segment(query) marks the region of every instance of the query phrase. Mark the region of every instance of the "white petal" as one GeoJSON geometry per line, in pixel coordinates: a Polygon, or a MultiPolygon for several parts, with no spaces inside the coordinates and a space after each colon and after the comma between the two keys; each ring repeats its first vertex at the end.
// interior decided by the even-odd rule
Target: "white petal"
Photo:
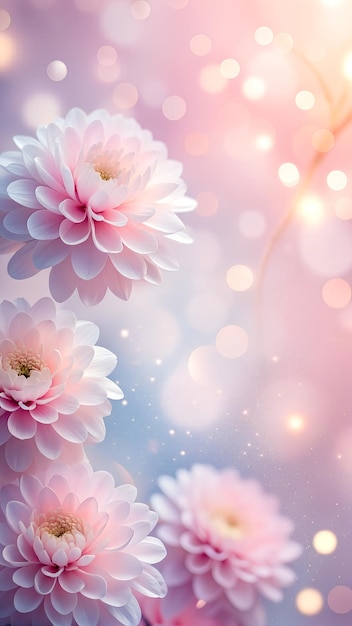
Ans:
{"type": "Polygon", "coordinates": [[[59,229],[62,217],[52,213],[47,210],[43,209],[32,213],[27,222],[29,234],[35,239],[44,240],[50,240],[57,239],[59,235],[59,229]]]}
{"type": "Polygon", "coordinates": [[[22,205],[32,209],[42,209],[36,198],[35,191],[37,186],[37,182],[33,180],[20,179],[10,183],[7,189],[8,194],[12,200],[22,205]]]}
{"type": "Polygon", "coordinates": [[[74,247],[71,256],[72,267],[75,272],[81,279],[88,280],[97,276],[103,269],[107,261],[107,255],[96,248],[91,240],[74,247]]]}

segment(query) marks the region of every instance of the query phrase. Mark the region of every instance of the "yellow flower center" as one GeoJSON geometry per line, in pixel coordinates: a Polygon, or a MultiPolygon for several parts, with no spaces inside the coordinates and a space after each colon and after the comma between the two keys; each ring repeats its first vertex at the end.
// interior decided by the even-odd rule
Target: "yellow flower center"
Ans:
{"type": "Polygon", "coordinates": [[[29,378],[33,370],[38,371],[43,370],[44,364],[40,355],[27,348],[17,349],[12,353],[8,355],[4,362],[5,366],[6,366],[17,372],[18,376],[22,375],[29,378]]]}
{"type": "Polygon", "coordinates": [[[116,164],[116,153],[107,151],[96,156],[93,163],[94,169],[100,176],[102,180],[106,181],[117,178],[119,173],[119,167],[117,162],[116,164]]]}
{"type": "Polygon", "coordinates": [[[46,515],[46,520],[40,524],[40,528],[41,532],[46,532],[58,538],[62,538],[65,534],[70,533],[77,531],[83,534],[84,532],[83,524],[80,518],[74,516],[70,514],[64,514],[59,511],[54,511],[46,515]]]}
{"type": "Polygon", "coordinates": [[[221,535],[235,539],[238,539],[242,537],[244,533],[243,525],[239,519],[232,512],[226,511],[216,510],[211,516],[212,525],[221,535]]]}

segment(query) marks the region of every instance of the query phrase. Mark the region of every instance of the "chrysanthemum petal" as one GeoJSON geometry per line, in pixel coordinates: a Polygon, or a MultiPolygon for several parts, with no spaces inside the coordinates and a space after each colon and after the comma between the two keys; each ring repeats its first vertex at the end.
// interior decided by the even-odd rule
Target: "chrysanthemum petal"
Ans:
{"type": "Polygon", "coordinates": [[[87,240],[91,232],[91,228],[88,220],[87,219],[81,222],[73,222],[67,219],[61,220],[59,231],[59,235],[64,243],[70,246],[75,246],[80,244],[87,240]]]}
{"type": "Polygon", "coordinates": [[[51,596],[47,595],[44,599],[45,618],[54,626],[72,626],[72,614],[63,615],[63,614],[58,612],[53,606],[51,600],[51,596]]]}
{"type": "Polygon", "coordinates": [[[7,504],[6,511],[6,518],[8,523],[13,530],[19,532],[19,520],[23,520],[25,524],[29,525],[30,517],[30,512],[27,506],[22,502],[16,501],[12,501],[7,504]]]}
{"type": "Polygon", "coordinates": [[[145,228],[135,225],[129,224],[125,227],[121,228],[121,238],[125,246],[134,252],[140,254],[149,254],[154,252],[158,249],[158,244],[156,236],[145,228]]]}
{"type": "Polygon", "coordinates": [[[113,265],[118,271],[121,275],[125,277],[133,280],[140,279],[144,278],[146,271],[146,262],[143,256],[134,254],[132,251],[125,247],[119,254],[114,254],[109,257],[113,265]]]}
{"type": "Polygon", "coordinates": [[[81,596],[73,612],[73,616],[78,626],[98,626],[99,620],[99,610],[97,604],[81,596]]]}
{"type": "MultiPolygon", "coordinates": [[[[51,577],[47,576],[43,573],[42,569],[38,569],[37,566],[32,566],[33,569],[37,567],[37,570],[34,577],[34,588],[37,593],[42,595],[46,595],[51,593],[58,579],[51,577]]],[[[32,585],[33,587],[33,580],[32,585]]]]}
{"type": "MultiPolygon", "coordinates": [[[[248,611],[254,604],[256,598],[255,587],[252,585],[238,581],[235,587],[226,591],[226,596],[235,607],[241,611],[248,611]]],[[[280,596],[281,598],[281,591],[280,596]]]]}
{"type": "Polygon", "coordinates": [[[71,222],[76,223],[80,223],[84,222],[87,218],[86,210],[81,204],[74,200],[68,199],[64,199],[60,204],[59,209],[61,214],[65,217],[71,222]]]}
{"type": "Polygon", "coordinates": [[[28,588],[33,587],[33,582],[36,575],[38,571],[38,564],[33,564],[31,565],[27,565],[23,567],[16,569],[13,574],[13,580],[15,584],[21,587],[28,588]]]}
{"type": "Polygon", "coordinates": [[[52,424],[52,427],[58,435],[64,439],[73,443],[84,443],[87,438],[87,430],[85,426],[81,421],[79,417],[76,417],[72,415],[64,416],[62,415],[59,420],[52,424]]]}
{"type": "Polygon", "coordinates": [[[166,555],[166,551],[164,546],[162,542],[154,537],[145,537],[144,539],[136,544],[130,548],[129,553],[135,555],[146,563],[153,564],[158,562],[162,560],[166,555]]]}
{"type": "Polygon", "coordinates": [[[8,265],[8,271],[10,275],[14,278],[19,279],[25,279],[30,277],[38,273],[38,270],[35,266],[32,259],[33,252],[36,246],[36,241],[31,241],[33,242],[27,243],[16,252],[10,259],[8,265]]]}
{"type": "Polygon", "coordinates": [[[29,613],[35,609],[42,603],[42,597],[39,593],[38,595],[33,588],[28,589],[19,587],[16,592],[14,596],[14,608],[21,613],[29,613]]]}
{"type": "Polygon", "coordinates": [[[69,257],[66,257],[62,262],[52,267],[49,277],[49,285],[50,291],[54,299],[58,302],[63,302],[71,296],[76,287],[76,278],[72,268],[71,262],[69,257]],[[62,276],[65,276],[65,280],[62,280],[62,276]]]}
{"type": "Polygon", "coordinates": [[[63,261],[69,255],[69,250],[59,238],[53,241],[38,241],[33,252],[32,258],[35,267],[40,270],[54,266],[63,261]]]}
{"type": "Polygon", "coordinates": [[[62,450],[62,441],[61,439],[52,428],[50,425],[46,425],[38,424],[35,440],[39,451],[46,457],[53,460],[57,458],[60,454],[62,450]]]}
{"type": "Polygon", "coordinates": [[[167,592],[167,587],[164,579],[161,575],[154,567],[146,566],[143,571],[143,574],[136,579],[133,583],[133,588],[144,595],[150,597],[157,598],[164,597],[167,592]]]}
{"type": "Polygon", "coordinates": [[[19,439],[31,439],[35,435],[37,428],[36,422],[28,411],[17,410],[13,412],[9,415],[8,424],[8,428],[11,434],[15,437],[19,439]]]}
{"type": "Polygon", "coordinates": [[[81,301],[87,306],[92,306],[97,304],[101,302],[106,294],[107,286],[105,279],[105,268],[99,275],[89,280],[83,280],[77,277],[77,288],[81,301]]]}
{"type": "Polygon", "coordinates": [[[27,223],[29,235],[34,239],[41,240],[53,240],[58,238],[59,234],[59,229],[62,219],[62,217],[46,210],[42,209],[34,212],[29,218],[27,223]]]}
{"type": "Polygon", "coordinates": [[[26,471],[32,462],[33,458],[33,452],[34,452],[31,440],[29,440],[22,442],[12,436],[5,445],[5,457],[6,461],[10,468],[16,472],[21,473],[24,471],[26,471]]]}
{"type": "Polygon", "coordinates": [[[0,588],[2,592],[7,591],[13,589],[15,589],[17,585],[16,584],[13,579],[13,569],[1,567],[0,570],[0,588]]]}
{"type": "Polygon", "coordinates": [[[36,197],[40,205],[52,213],[59,216],[60,212],[59,208],[63,198],[62,193],[50,188],[46,186],[37,186],[35,190],[36,197]]]}
{"type": "Polygon", "coordinates": [[[77,597],[76,593],[69,593],[65,592],[59,584],[56,584],[53,589],[50,596],[52,604],[54,608],[59,614],[66,615],[72,612],[75,608],[77,604],[77,597]]]}
{"type": "Polygon", "coordinates": [[[127,553],[114,551],[106,551],[103,558],[101,555],[97,556],[97,563],[102,564],[109,569],[110,574],[113,578],[124,581],[133,579],[142,573],[143,569],[140,561],[135,557],[127,553]]]}
{"type": "Polygon", "coordinates": [[[31,213],[28,209],[23,207],[24,208],[15,209],[6,215],[5,216],[3,222],[5,228],[13,234],[23,236],[20,238],[28,239],[28,230],[27,225],[28,219],[31,213]]]}
{"type": "Polygon", "coordinates": [[[9,197],[16,202],[21,205],[33,209],[40,209],[42,208],[36,198],[35,191],[37,186],[37,182],[33,180],[27,179],[20,179],[12,182],[8,185],[7,190],[9,197]]]}
{"type": "Polygon", "coordinates": [[[132,596],[129,603],[120,607],[115,607],[109,606],[108,610],[113,616],[117,620],[124,626],[136,626],[139,624],[141,617],[141,612],[140,607],[136,599],[132,596]]]}
{"type": "Polygon", "coordinates": [[[109,224],[104,221],[94,221],[92,224],[92,238],[94,243],[98,250],[106,254],[112,254],[119,253],[123,248],[122,240],[120,235],[116,227],[109,224]]]}
{"type": "Polygon", "coordinates": [[[96,600],[99,600],[103,598],[106,592],[107,588],[107,583],[105,579],[101,576],[93,573],[89,573],[81,569],[80,575],[84,582],[84,586],[81,591],[81,594],[86,597],[96,600]]]}
{"type": "Polygon", "coordinates": [[[77,593],[81,591],[85,585],[85,582],[76,570],[69,570],[67,569],[62,572],[59,579],[59,583],[63,590],[69,593],[77,593]]]}
{"type": "Polygon", "coordinates": [[[92,241],[88,240],[80,245],[76,246],[72,249],[71,257],[72,267],[77,276],[84,280],[89,280],[98,276],[103,269],[107,261],[107,256],[93,245],[92,241]]]}

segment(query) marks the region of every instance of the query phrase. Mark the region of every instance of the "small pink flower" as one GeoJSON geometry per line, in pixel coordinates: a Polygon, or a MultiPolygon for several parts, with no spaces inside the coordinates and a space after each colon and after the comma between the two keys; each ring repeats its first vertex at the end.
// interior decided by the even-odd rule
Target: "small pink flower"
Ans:
{"type": "Polygon", "coordinates": [[[99,335],[99,329],[93,322],[78,321],[72,311],[56,310],[55,304],[50,298],[43,298],[31,306],[22,298],[14,302],[4,301],[0,304],[0,472],[4,480],[12,480],[11,471],[15,473],[25,471],[34,463],[46,463],[64,454],[68,457],[72,453],[74,463],[82,457],[81,446],[86,443],[103,441],[105,434],[104,417],[111,413],[110,399],[121,399],[123,395],[119,387],[106,377],[116,366],[116,356],[107,349],[95,345],[99,335]]]}
{"type": "Polygon", "coordinates": [[[170,251],[170,239],[183,242],[191,241],[184,231],[184,226],[177,214],[195,208],[195,202],[184,195],[186,188],[181,178],[182,166],[178,163],[168,159],[165,145],[154,140],[149,132],[141,128],[136,121],[118,114],[111,116],[101,109],[88,115],[75,107],[63,118],[57,118],[50,125],[38,128],[37,139],[29,137],[14,137],[19,150],[2,154],[0,163],[7,172],[0,187],[0,193],[7,189],[7,197],[0,206],[3,216],[0,220],[0,252],[16,251],[8,265],[9,274],[15,278],[26,278],[45,268],[51,267],[49,283],[53,299],[62,302],[77,289],[81,300],[88,305],[100,302],[108,288],[120,298],[128,299],[133,281],[144,280],[153,283],[161,282],[161,270],[174,270],[178,266],[170,251]]]}
{"type": "Polygon", "coordinates": [[[292,529],[292,522],[278,514],[278,503],[275,498],[264,493],[258,482],[243,479],[232,469],[218,470],[210,466],[197,464],[188,471],[183,469],[178,471],[176,479],[166,476],[160,478],[159,483],[162,493],[153,495],[151,502],[153,507],[159,514],[158,534],[167,546],[168,555],[163,564],[162,570],[169,588],[168,599],[169,611],[178,612],[189,603],[203,602],[210,608],[232,606],[234,611],[254,612],[249,626],[256,626],[262,623],[262,615],[256,609],[260,595],[275,601],[282,600],[282,588],[293,582],[295,574],[285,565],[300,554],[300,547],[289,539],[292,529]]]}
{"type": "Polygon", "coordinates": [[[136,626],[142,617],[135,593],[156,597],[165,595],[166,587],[162,576],[153,565],[165,557],[165,548],[159,539],[149,536],[157,521],[157,515],[144,504],[135,502],[136,490],[132,485],[115,486],[111,475],[104,471],[93,472],[88,462],[69,467],[55,461],[43,477],[26,474],[22,475],[17,484],[3,486],[0,491],[0,543],[2,555],[0,561],[0,625],[34,624],[38,626],[136,626]]]}

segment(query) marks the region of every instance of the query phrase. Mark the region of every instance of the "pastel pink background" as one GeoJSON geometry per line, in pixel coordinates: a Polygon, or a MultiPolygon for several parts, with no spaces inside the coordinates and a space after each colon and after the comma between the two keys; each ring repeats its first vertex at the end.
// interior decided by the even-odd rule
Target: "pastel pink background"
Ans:
{"type": "MultiPolygon", "coordinates": [[[[33,134],[37,126],[77,105],[88,111],[99,107],[133,116],[158,139],[167,143],[170,158],[182,161],[189,194],[198,199],[198,210],[183,217],[195,240],[191,246],[179,246],[180,272],[164,274],[162,287],[138,286],[127,304],[109,295],[100,305],[87,310],[75,296],[62,306],[75,310],[79,318],[95,320],[101,327],[100,343],[118,354],[119,362],[115,375],[125,394],[124,403],[115,403],[112,417],[107,418],[107,440],[88,451],[94,465],[112,470],[120,481],[133,477],[142,498],[149,498],[158,476],[199,461],[236,467],[244,476],[252,476],[280,498],[283,512],[295,521],[295,538],[304,545],[304,554],[295,565],[298,581],[286,593],[282,605],[267,605],[269,626],[349,626],[352,618],[351,582],[352,430],[351,364],[352,330],[351,278],[352,268],[352,211],[351,138],[352,95],[351,40],[352,4],[347,0],[100,0],[0,0],[0,151],[13,149],[13,134],[33,134]],[[322,607],[309,616],[297,606],[297,595],[308,587],[321,593],[322,607]],[[320,529],[334,532],[338,547],[330,554],[319,554],[312,541],[320,529]]],[[[1,260],[1,298],[25,297],[31,302],[49,293],[45,272],[25,282],[11,280],[6,274],[7,257],[1,260]]]]}

